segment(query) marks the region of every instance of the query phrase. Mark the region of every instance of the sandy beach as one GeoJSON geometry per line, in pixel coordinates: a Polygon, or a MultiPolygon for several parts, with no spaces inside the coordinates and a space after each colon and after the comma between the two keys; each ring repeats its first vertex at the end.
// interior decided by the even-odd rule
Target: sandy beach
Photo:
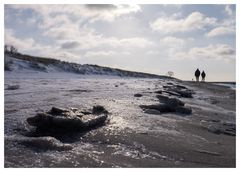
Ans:
{"type": "MultiPolygon", "coordinates": [[[[175,131],[184,132],[184,135],[179,135],[175,137],[167,133],[164,134],[155,132],[136,132],[126,129],[117,135],[110,135],[105,133],[104,128],[99,132],[98,132],[93,135],[90,134],[83,139],[85,139],[90,142],[99,142],[102,150],[107,153],[103,155],[103,160],[118,163],[119,161],[129,167],[236,167],[236,140],[235,136],[223,134],[217,134],[208,130],[202,126],[214,125],[218,125],[221,121],[228,120],[235,122],[235,116],[223,114],[214,111],[214,107],[211,112],[206,108],[212,108],[212,106],[235,112],[236,111],[235,96],[235,90],[232,90],[226,87],[214,85],[210,83],[183,82],[183,84],[190,86],[195,90],[203,93],[209,95],[209,97],[203,98],[207,105],[203,107],[203,105],[199,105],[195,102],[186,100],[189,106],[191,106],[193,110],[193,114],[177,124],[175,131]],[[142,154],[144,154],[144,150],[151,152],[156,152],[164,156],[147,160],[140,157],[143,155],[135,155],[133,151],[133,156],[139,156],[139,159],[126,158],[124,155],[121,159],[111,157],[111,152],[108,152],[107,144],[117,145],[119,143],[134,147],[136,142],[137,144],[144,145],[144,149],[140,148],[142,154]]],[[[181,117],[175,116],[176,121],[181,117]]]]}
{"type": "Polygon", "coordinates": [[[57,79],[40,77],[40,79],[26,79],[12,78],[6,75],[5,86],[7,89],[12,83],[19,84],[19,89],[13,90],[5,90],[5,167],[236,167],[236,153],[235,122],[236,102],[235,91],[228,87],[216,85],[212,83],[204,83],[186,82],[178,80],[154,79],[109,78],[91,79],[78,78],[72,79],[57,79]],[[49,141],[44,142],[46,149],[42,150],[35,138],[34,145],[28,134],[32,129],[26,122],[27,118],[33,116],[38,111],[45,111],[54,106],[84,108],[88,108],[98,104],[103,105],[110,113],[106,125],[95,128],[90,131],[57,136],[56,138],[64,144],[69,144],[74,148],[71,150],[57,151],[54,146],[48,149],[49,141]],[[162,95],[174,98],[184,103],[186,107],[192,109],[191,114],[185,114],[173,112],[156,114],[147,113],[139,106],[155,104],[160,101],[155,97],[162,95]],[[164,92],[168,89],[176,86],[177,84],[179,88],[184,87],[193,92],[192,98],[188,98],[170,95],[164,92]],[[30,145],[22,145],[21,140],[30,139],[30,145]],[[49,94],[36,94],[42,92],[49,94]]]}

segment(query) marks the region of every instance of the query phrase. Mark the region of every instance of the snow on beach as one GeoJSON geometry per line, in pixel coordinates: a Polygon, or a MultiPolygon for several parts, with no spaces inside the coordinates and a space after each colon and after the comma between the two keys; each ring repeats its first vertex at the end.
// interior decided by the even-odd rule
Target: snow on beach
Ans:
{"type": "MultiPolygon", "coordinates": [[[[194,83],[162,78],[146,78],[122,77],[115,75],[104,75],[92,74],[82,75],[61,70],[53,66],[48,66],[46,71],[37,70],[24,61],[10,57],[13,63],[11,71],[5,71],[5,113],[4,117],[5,149],[5,167],[223,167],[235,167],[235,138],[234,134],[235,128],[235,91],[205,83],[200,86],[194,83]],[[42,137],[36,140],[28,136],[34,130],[25,120],[39,112],[48,111],[53,106],[65,108],[74,107],[80,109],[90,109],[95,105],[102,105],[110,112],[108,121],[105,125],[87,132],[64,136],[56,139],[52,136],[42,137]],[[141,105],[148,107],[159,103],[159,94],[184,102],[184,107],[192,109],[191,114],[183,114],[173,111],[160,114],[151,114],[142,109],[141,105]],[[185,87],[193,92],[192,98],[172,95],[171,89],[177,85],[181,87],[185,87]],[[70,145],[73,149],[60,151],[58,149],[70,145]],[[46,147],[46,149],[42,149],[42,144],[46,147]],[[217,90],[213,93],[212,89],[217,90]]],[[[157,112],[150,109],[145,109],[149,112],[157,112]]]]}

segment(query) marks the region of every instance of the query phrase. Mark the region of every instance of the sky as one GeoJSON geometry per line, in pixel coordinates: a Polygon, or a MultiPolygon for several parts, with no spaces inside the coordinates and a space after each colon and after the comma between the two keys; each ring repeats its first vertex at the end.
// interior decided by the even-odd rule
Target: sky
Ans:
{"type": "Polygon", "coordinates": [[[19,52],[37,56],[49,57],[82,64],[94,64],[135,71],[164,75],[169,71],[174,71],[174,77],[185,80],[192,80],[194,77],[194,71],[198,68],[205,71],[207,81],[236,81],[236,20],[235,16],[236,9],[235,5],[183,5],[179,4],[175,5],[162,5],[158,4],[150,5],[145,4],[143,5],[98,4],[84,5],[16,5],[4,5],[4,40],[6,44],[15,46],[19,52]]]}

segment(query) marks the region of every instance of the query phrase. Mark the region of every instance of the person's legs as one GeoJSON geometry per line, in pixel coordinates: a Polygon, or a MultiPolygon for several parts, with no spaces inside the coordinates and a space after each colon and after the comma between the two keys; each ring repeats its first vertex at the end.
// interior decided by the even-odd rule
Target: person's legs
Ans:
{"type": "Polygon", "coordinates": [[[196,81],[199,82],[199,77],[196,77],[196,81]]]}

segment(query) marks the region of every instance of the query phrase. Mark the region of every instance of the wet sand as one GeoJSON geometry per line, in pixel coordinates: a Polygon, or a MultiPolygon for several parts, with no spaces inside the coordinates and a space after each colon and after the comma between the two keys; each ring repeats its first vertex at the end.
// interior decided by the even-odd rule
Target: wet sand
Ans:
{"type": "MultiPolygon", "coordinates": [[[[204,127],[212,124],[213,123],[220,123],[225,120],[235,122],[235,116],[223,114],[203,109],[204,105],[195,106],[196,102],[189,99],[183,99],[187,104],[192,107],[193,113],[192,115],[185,117],[175,117],[176,119],[181,118],[186,118],[186,120],[179,122],[175,130],[180,132],[181,134],[175,136],[152,131],[144,132],[141,133],[126,129],[117,135],[112,135],[105,131],[104,127],[91,135],[91,132],[84,137],[83,136],[83,141],[100,143],[100,149],[105,152],[101,158],[106,163],[101,166],[108,167],[107,163],[121,164],[121,167],[236,167],[236,140],[235,136],[211,132],[204,127]],[[155,157],[147,158],[141,158],[142,154],[136,159],[125,156],[113,156],[107,145],[115,145],[122,144],[137,148],[136,143],[141,144],[143,148],[139,147],[140,151],[144,154],[144,151],[159,153],[155,157]]],[[[197,91],[196,95],[203,93],[209,96],[204,97],[200,96],[194,99],[204,99],[204,101],[216,107],[235,112],[236,110],[236,104],[235,91],[223,86],[219,86],[209,83],[182,82],[183,85],[190,86],[193,90],[197,91]]]]}
{"type": "Polygon", "coordinates": [[[21,87],[16,90],[6,90],[5,99],[5,167],[138,167],[236,167],[236,143],[235,130],[236,108],[236,98],[235,91],[227,87],[215,85],[211,83],[201,83],[177,81],[173,80],[145,79],[139,79],[67,79],[58,80],[56,79],[28,79],[6,80],[8,85],[12,85],[17,82],[21,87]],[[105,125],[87,132],[70,134],[57,138],[63,143],[71,144],[72,150],[60,151],[53,149],[42,150],[41,148],[22,145],[17,142],[18,138],[22,140],[26,139],[26,133],[30,130],[29,126],[25,124],[26,119],[36,113],[36,110],[48,110],[53,106],[87,108],[91,107],[95,104],[103,105],[110,112],[109,117],[109,122],[105,125]],[[190,90],[194,91],[193,98],[175,97],[185,103],[185,107],[190,107],[192,110],[192,114],[185,115],[172,112],[154,115],[146,113],[140,108],[140,105],[153,104],[159,103],[156,91],[160,90],[164,91],[164,87],[175,85],[180,85],[185,86],[190,90]],[[141,97],[134,97],[137,93],[141,97]],[[72,92],[73,89],[79,91],[72,92]],[[92,90],[90,91],[80,91],[82,90],[92,90]],[[37,94],[42,92],[46,94],[37,94]]]}

